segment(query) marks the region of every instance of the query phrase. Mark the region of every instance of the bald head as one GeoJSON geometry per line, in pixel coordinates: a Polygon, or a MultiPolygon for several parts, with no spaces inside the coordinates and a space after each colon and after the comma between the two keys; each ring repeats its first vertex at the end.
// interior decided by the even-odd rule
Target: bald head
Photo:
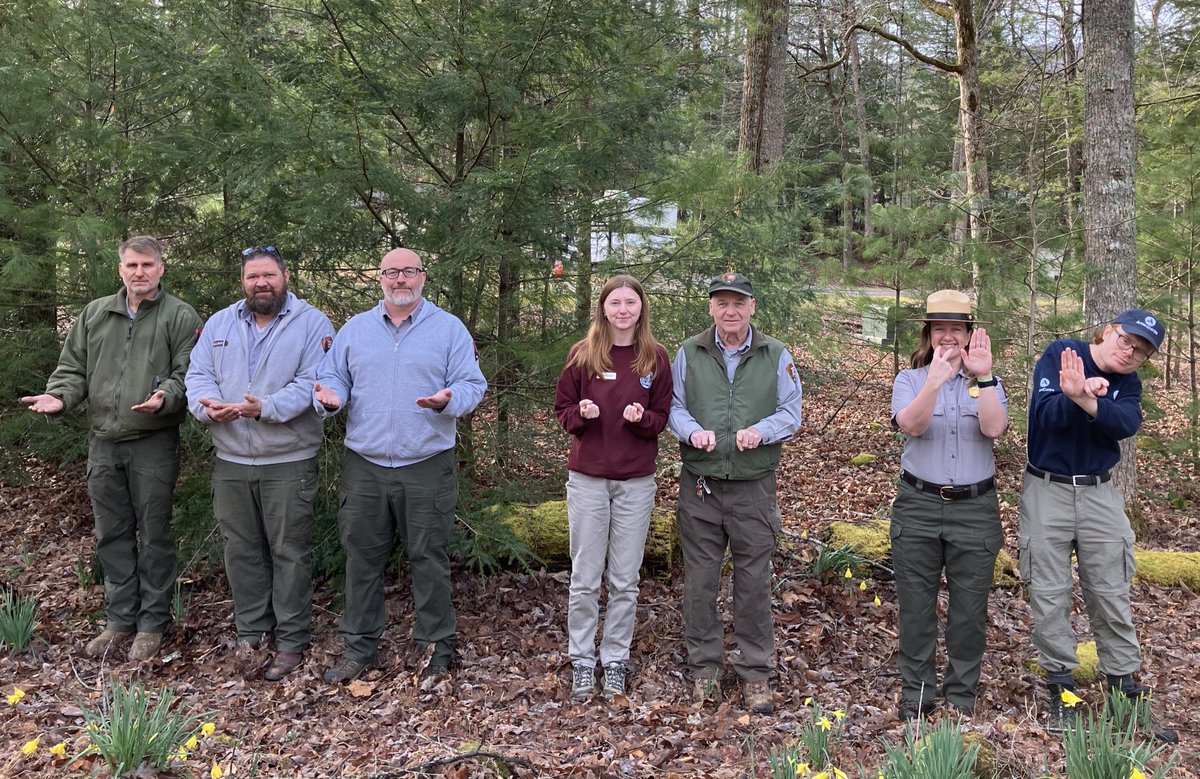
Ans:
{"type": "Polygon", "coordinates": [[[418,254],[410,249],[402,248],[395,248],[385,254],[381,262],[381,270],[391,267],[404,267],[409,266],[422,267],[422,262],[418,254]]]}

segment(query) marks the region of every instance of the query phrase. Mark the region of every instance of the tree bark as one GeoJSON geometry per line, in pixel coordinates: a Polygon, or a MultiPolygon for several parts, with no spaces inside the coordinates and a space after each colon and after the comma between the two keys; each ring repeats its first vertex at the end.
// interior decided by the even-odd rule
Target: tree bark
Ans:
{"type": "MultiPolygon", "coordinates": [[[[1084,304],[1085,326],[1089,328],[1109,323],[1117,313],[1134,305],[1136,296],[1133,61],[1134,53],[1134,0],[1088,0],[1083,4],[1084,92],[1084,211],[1086,282],[1084,304]]],[[[1136,436],[1122,441],[1122,457],[1114,475],[1129,507],[1136,490],[1136,436]]]]}
{"type": "Polygon", "coordinates": [[[785,83],[787,48],[788,0],[753,0],[751,11],[751,24],[747,32],[739,133],[739,153],[748,152],[748,168],[761,173],[766,167],[782,158],[785,144],[785,83]]]}

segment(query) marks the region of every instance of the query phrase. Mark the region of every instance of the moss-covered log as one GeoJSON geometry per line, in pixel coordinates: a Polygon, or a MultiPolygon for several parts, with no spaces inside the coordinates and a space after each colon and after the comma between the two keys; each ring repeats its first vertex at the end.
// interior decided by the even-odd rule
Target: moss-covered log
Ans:
{"type": "MultiPolygon", "coordinates": [[[[863,558],[880,563],[890,562],[891,551],[889,530],[890,520],[880,519],[862,523],[838,522],[831,524],[826,542],[834,546],[851,546],[863,558]]],[[[1001,549],[996,560],[993,579],[993,587],[1013,587],[1019,584],[1016,562],[1008,552],[1001,549]]]]}
{"type": "MultiPolygon", "coordinates": [[[[553,501],[535,505],[507,504],[493,508],[496,518],[508,527],[516,537],[549,566],[556,568],[569,567],[570,559],[569,534],[565,501],[553,501]]],[[[678,558],[679,544],[674,513],[657,507],[652,513],[651,522],[644,553],[644,567],[656,569],[669,569],[678,558]]]]}

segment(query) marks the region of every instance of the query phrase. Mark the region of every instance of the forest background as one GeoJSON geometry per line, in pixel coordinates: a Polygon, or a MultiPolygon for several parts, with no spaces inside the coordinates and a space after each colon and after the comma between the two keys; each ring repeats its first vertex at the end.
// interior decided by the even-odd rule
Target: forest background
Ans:
{"type": "MultiPolygon", "coordinates": [[[[0,388],[0,436],[8,479],[19,479],[30,461],[76,463],[87,451],[81,413],[50,423],[22,410],[15,398],[42,390],[72,318],[87,300],[117,290],[115,243],[133,233],[154,233],[167,244],[165,284],[206,317],[238,297],[240,248],[273,243],[290,263],[293,290],[341,322],[379,299],[375,268],[386,249],[403,244],[427,256],[427,296],[461,317],[475,336],[490,389],[483,409],[459,427],[465,484],[458,552],[468,568],[486,574],[531,561],[519,541],[491,518],[489,506],[561,497],[563,438],[546,413],[565,352],[587,325],[598,286],[613,272],[631,272],[649,287],[655,332],[670,349],[705,324],[704,291],[709,277],[731,268],[751,275],[759,295],[758,323],[800,352],[805,387],[828,388],[831,413],[873,371],[891,372],[906,355],[903,336],[891,351],[855,341],[862,315],[895,321],[932,289],[971,289],[1004,357],[1015,430],[1024,427],[1024,379],[1042,344],[1059,335],[1077,335],[1124,307],[1143,304],[1168,323],[1168,341],[1149,371],[1183,400],[1175,435],[1155,444],[1173,455],[1168,499],[1180,501],[1200,464],[1194,302],[1200,229],[1200,6],[1193,0],[1148,3],[931,0],[800,2],[777,0],[347,0],[95,2],[28,1],[0,5],[0,388]]],[[[209,447],[203,429],[185,426],[185,468],[177,498],[183,559],[219,561],[207,499],[209,447]]],[[[340,437],[333,426],[322,454],[324,493],[318,544],[318,572],[334,578],[340,561],[333,521],[340,437]]],[[[1121,479],[1135,495],[1133,467],[1121,479]]]]}

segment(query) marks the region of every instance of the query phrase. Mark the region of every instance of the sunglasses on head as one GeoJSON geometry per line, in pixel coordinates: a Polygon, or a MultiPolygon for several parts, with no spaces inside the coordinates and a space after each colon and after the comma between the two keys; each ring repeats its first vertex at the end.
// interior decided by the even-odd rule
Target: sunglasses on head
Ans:
{"type": "Polygon", "coordinates": [[[256,246],[248,247],[242,250],[241,255],[244,258],[259,254],[266,254],[278,257],[279,253],[277,249],[274,245],[268,245],[264,246],[256,246]]]}

